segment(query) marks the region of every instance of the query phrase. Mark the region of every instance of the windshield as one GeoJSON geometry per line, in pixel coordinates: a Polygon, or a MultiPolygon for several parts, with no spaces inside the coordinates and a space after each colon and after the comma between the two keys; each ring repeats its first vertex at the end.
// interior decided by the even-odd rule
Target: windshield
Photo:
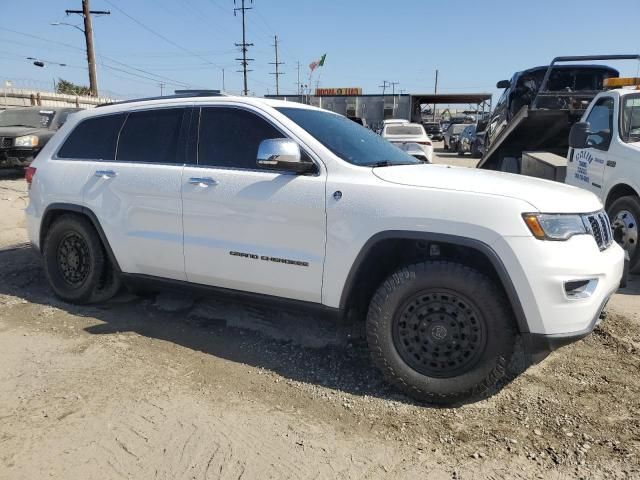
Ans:
{"type": "Polygon", "coordinates": [[[48,128],[56,112],[48,110],[20,109],[18,108],[6,110],[0,113],[0,127],[20,126],[36,128],[48,128]]]}
{"type": "Polygon", "coordinates": [[[632,94],[624,97],[623,100],[623,109],[621,122],[622,138],[625,142],[640,142],[640,94],[632,94]]]}
{"type": "Polygon", "coordinates": [[[418,136],[424,134],[423,128],[421,126],[413,125],[394,125],[386,127],[386,135],[409,135],[418,136]]]}
{"type": "Polygon", "coordinates": [[[413,164],[421,163],[416,159],[373,132],[340,115],[322,111],[300,108],[290,108],[277,108],[277,110],[286,116],[314,137],[334,154],[352,164],[362,166],[413,164]]]}

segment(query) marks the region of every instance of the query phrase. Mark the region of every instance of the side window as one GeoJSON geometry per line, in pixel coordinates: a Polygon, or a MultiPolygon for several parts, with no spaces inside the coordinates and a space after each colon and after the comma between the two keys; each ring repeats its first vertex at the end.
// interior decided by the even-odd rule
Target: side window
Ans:
{"type": "Polygon", "coordinates": [[[253,113],[242,109],[222,107],[206,107],[201,109],[199,132],[198,153],[198,164],[225,167],[251,169],[258,169],[257,160],[258,147],[262,140],[285,137],[278,130],[265,120],[253,113]]]}
{"type": "Polygon", "coordinates": [[[129,113],[119,137],[116,160],[120,161],[131,162],[160,163],[184,163],[184,155],[178,149],[180,139],[182,120],[185,112],[185,108],[170,108],[136,112],[129,113]]]}
{"type": "Polygon", "coordinates": [[[79,123],[68,137],[57,154],[59,158],[78,159],[109,160],[115,160],[116,145],[119,131],[124,121],[125,114],[116,114],[90,118],[79,123]]]}
{"type": "Polygon", "coordinates": [[[593,107],[586,120],[590,125],[591,134],[587,137],[587,146],[602,150],[608,150],[611,138],[613,127],[613,113],[614,105],[613,98],[601,98],[593,107]]]}

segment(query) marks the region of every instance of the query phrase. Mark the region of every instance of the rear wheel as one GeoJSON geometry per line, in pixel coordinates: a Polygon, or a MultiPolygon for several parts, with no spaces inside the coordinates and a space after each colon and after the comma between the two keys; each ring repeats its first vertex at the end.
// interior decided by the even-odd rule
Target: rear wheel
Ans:
{"type": "Polygon", "coordinates": [[[480,272],[460,264],[440,261],[419,263],[402,268],[386,279],[376,292],[370,304],[367,322],[367,337],[373,360],[388,381],[418,401],[441,404],[451,404],[487,394],[505,377],[515,344],[515,336],[511,315],[504,296],[491,280],[480,272]]]}
{"type": "Polygon", "coordinates": [[[640,219],[640,199],[636,196],[626,196],[618,199],[612,204],[608,210],[608,214],[610,219],[615,240],[628,252],[630,260],[629,265],[629,271],[636,273],[640,272],[640,249],[638,246],[639,237],[638,222],[640,219]]]}

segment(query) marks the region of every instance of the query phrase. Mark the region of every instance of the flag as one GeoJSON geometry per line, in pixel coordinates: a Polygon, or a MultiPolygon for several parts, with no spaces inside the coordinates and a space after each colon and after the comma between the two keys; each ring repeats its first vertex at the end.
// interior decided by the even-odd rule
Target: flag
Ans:
{"type": "Polygon", "coordinates": [[[326,55],[327,54],[323,54],[319,60],[311,62],[309,65],[309,67],[312,73],[317,67],[321,67],[324,66],[326,55]]]}

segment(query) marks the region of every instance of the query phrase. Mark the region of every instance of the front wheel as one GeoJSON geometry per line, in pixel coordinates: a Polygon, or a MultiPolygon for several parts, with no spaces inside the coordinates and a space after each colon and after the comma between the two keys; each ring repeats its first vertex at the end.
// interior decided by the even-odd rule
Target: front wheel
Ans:
{"type": "Polygon", "coordinates": [[[404,267],[389,276],[378,289],[370,304],[367,320],[367,339],[374,363],[382,372],[387,381],[418,401],[439,404],[451,404],[487,395],[505,376],[514,351],[515,335],[511,313],[504,295],[488,277],[478,271],[460,264],[442,261],[429,261],[404,267]]]}
{"type": "Polygon", "coordinates": [[[609,207],[608,212],[615,240],[629,253],[629,271],[635,273],[640,272],[640,249],[638,246],[638,222],[640,219],[640,199],[636,196],[625,196],[618,199],[609,207]]]}

